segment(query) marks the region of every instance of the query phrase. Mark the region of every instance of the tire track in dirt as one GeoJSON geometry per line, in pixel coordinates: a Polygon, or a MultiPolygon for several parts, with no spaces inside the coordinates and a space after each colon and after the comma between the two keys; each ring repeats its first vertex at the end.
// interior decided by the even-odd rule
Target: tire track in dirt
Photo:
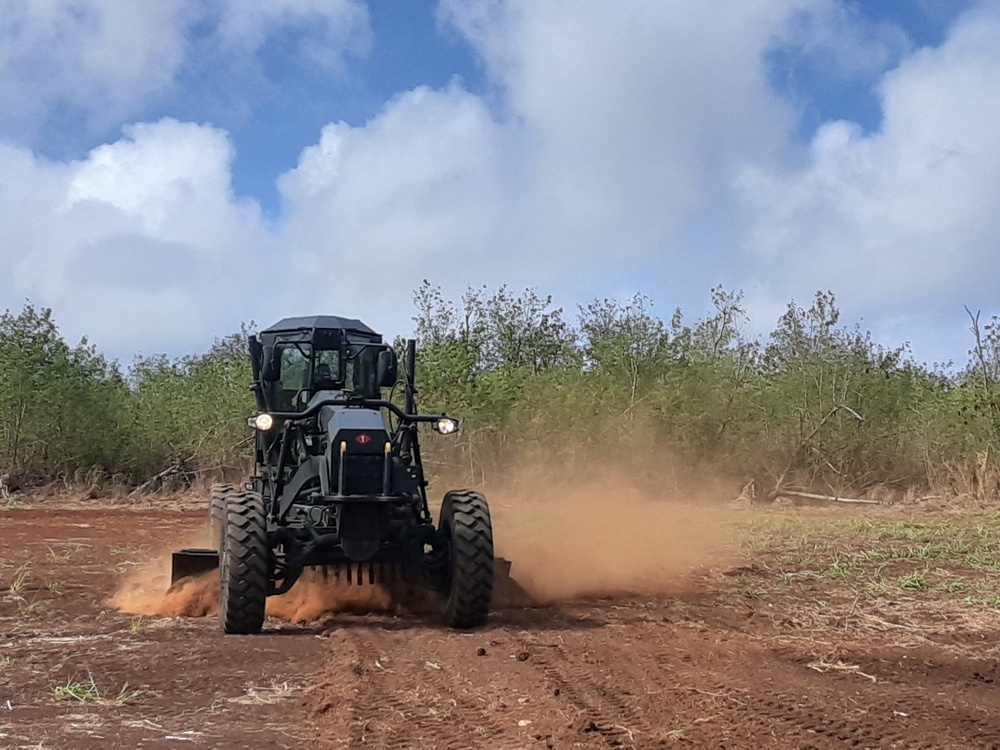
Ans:
{"type": "MultiPolygon", "coordinates": [[[[503,745],[502,741],[506,730],[492,718],[490,707],[461,689],[464,683],[463,676],[449,665],[421,659],[406,649],[405,634],[373,624],[346,628],[343,640],[349,644],[350,673],[354,676],[349,695],[345,695],[350,712],[350,747],[408,748],[422,746],[458,750],[465,750],[470,747],[523,747],[523,743],[503,745]]],[[[415,626],[415,636],[425,638],[429,635],[425,629],[415,626]]],[[[462,637],[449,633],[442,633],[443,638],[449,642],[462,637]]],[[[342,651],[334,658],[343,664],[345,655],[342,651]]]]}
{"type": "Polygon", "coordinates": [[[958,685],[951,686],[947,699],[924,688],[909,686],[902,687],[887,678],[872,686],[871,691],[892,686],[893,702],[880,705],[884,714],[893,715],[895,711],[906,716],[908,736],[915,729],[936,739],[925,746],[929,748],[947,747],[943,743],[948,740],[954,748],[980,747],[995,750],[1000,747],[1000,724],[996,718],[997,697],[988,691],[977,690],[984,704],[993,703],[993,712],[988,715],[985,708],[976,709],[963,699],[962,691],[958,685]]]}
{"type": "Polygon", "coordinates": [[[820,704],[803,696],[778,692],[764,691],[750,699],[744,719],[748,724],[759,728],[762,734],[773,736],[803,749],[820,750],[848,747],[866,748],[877,747],[904,747],[916,750],[930,750],[941,745],[933,743],[914,743],[912,736],[890,730],[881,718],[859,720],[849,717],[848,712],[871,712],[872,707],[862,708],[856,706],[850,709],[838,705],[820,704]],[[776,725],[785,729],[784,733],[775,733],[776,725]]]}
{"type": "Polygon", "coordinates": [[[812,674],[804,656],[789,664],[779,653],[764,650],[757,657],[770,664],[769,683],[782,685],[785,689],[773,690],[762,684],[750,687],[748,705],[740,720],[766,735],[775,736],[804,747],[825,748],[857,747],[861,748],[892,747],[931,750],[946,748],[999,748],[998,725],[991,723],[985,707],[977,709],[962,701],[956,690],[935,694],[921,687],[902,686],[890,678],[877,676],[874,683],[859,675],[812,674]],[[775,728],[783,728],[784,734],[775,734],[775,728]]]}
{"type": "Polygon", "coordinates": [[[860,681],[860,676],[812,674],[813,655],[779,648],[768,653],[766,657],[778,663],[786,684],[798,683],[814,697],[821,693],[827,693],[830,699],[821,705],[804,697],[791,698],[783,694],[773,694],[767,704],[784,702],[784,708],[775,712],[775,718],[793,718],[787,708],[789,702],[802,707],[809,721],[804,722],[805,730],[818,736],[829,737],[860,747],[889,746],[924,748],[1000,748],[1000,722],[992,718],[1000,707],[1000,699],[989,687],[976,681],[974,675],[989,671],[989,665],[955,670],[920,662],[917,653],[903,655],[899,663],[888,653],[870,652],[861,655],[842,650],[843,662],[852,664],[859,663],[861,676],[873,679],[860,681]],[[929,668],[941,672],[933,682],[938,689],[932,692],[919,682],[927,680],[929,668]],[[844,686],[850,686],[857,681],[845,706],[844,686]],[[846,721],[844,715],[860,714],[856,722],[846,721]],[[931,739],[914,740],[914,735],[931,739]]]}
{"type": "Polygon", "coordinates": [[[555,693],[579,715],[572,728],[582,734],[592,734],[602,740],[608,747],[637,747],[635,735],[651,737],[651,729],[639,712],[629,705],[614,691],[590,674],[583,666],[570,662],[566,649],[555,645],[551,653],[532,658],[535,666],[541,669],[555,693]]]}
{"type": "Polygon", "coordinates": [[[543,675],[551,691],[576,717],[569,727],[575,741],[610,747],[662,747],[676,732],[662,728],[662,715],[658,726],[650,722],[643,707],[649,696],[673,687],[660,671],[659,664],[641,643],[631,640],[618,642],[603,637],[599,653],[589,650],[587,637],[579,633],[567,633],[559,636],[558,640],[523,633],[519,641],[523,650],[521,656],[543,675]],[[620,687],[642,685],[647,695],[636,695],[629,689],[620,687]],[[626,678],[622,671],[631,672],[626,678]]]}

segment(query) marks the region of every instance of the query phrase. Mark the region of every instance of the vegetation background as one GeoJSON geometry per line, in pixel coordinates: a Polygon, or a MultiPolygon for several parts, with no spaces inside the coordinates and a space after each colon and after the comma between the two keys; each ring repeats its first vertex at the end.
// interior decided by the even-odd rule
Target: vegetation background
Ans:
{"type": "MultiPolygon", "coordinates": [[[[861,328],[842,326],[834,294],[819,291],[807,307],[791,302],[768,336],[751,337],[741,293],[712,289],[713,315],[689,323],[679,310],[661,319],[647,297],[596,300],[569,314],[537,291],[470,289],[456,301],[427,281],[414,294],[421,410],[444,410],[464,420],[458,438],[429,437],[424,451],[433,470],[474,484],[495,481],[513,461],[579,462],[582,455],[595,467],[606,457],[639,473],[654,474],[668,466],[695,473],[707,469],[732,479],[734,492],[751,481],[763,497],[779,483],[833,493],[964,494],[983,501],[1000,493],[1000,319],[984,322],[970,313],[969,361],[959,366],[917,364],[905,344],[885,349],[861,328]]],[[[0,316],[0,473],[11,483],[139,484],[166,471],[177,482],[246,470],[251,450],[246,418],[253,408],[245,340],[252,326],[217,340],[208,352],[172,360],[162,356],[138,358],[127,367],[107,360],[86,339],[73,347],[62,338],[52,312],[29,304],[0,316]]]]}

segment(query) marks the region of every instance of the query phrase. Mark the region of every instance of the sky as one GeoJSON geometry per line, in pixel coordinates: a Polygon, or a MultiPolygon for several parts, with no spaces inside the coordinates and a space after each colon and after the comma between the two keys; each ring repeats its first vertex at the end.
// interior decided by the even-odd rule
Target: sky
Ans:
{"type": "Polygon", "coordinates": [[[646,294],[664,318],[679,306],[690,321],[709,313],[711,287],[742,291],[753,334],[767,333],[791,300],[806,307],[817,289],[835,292],[846,324],[859,324],[888,346],[909,341],[917,361],[964,363],[972,343],[966,308],[1000,315],[1000,6],[996,0],[619,0],[143,0],[0,0],[0,308],[51,307],[67,340],[86,336],[111,358],[199,352],[246,321],[265,326],[283,317],[319,313],[358,317],[391,338],[412,331],[412,292],[426,278],[456,300],[468,286],[536,288],[572,314],[592,299],[646,294]]]}

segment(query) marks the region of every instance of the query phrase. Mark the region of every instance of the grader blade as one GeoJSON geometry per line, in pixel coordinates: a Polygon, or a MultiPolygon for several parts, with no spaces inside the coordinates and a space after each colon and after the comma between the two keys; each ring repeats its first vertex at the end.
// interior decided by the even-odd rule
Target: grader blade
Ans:
{"type": "Polygon", "coordinates": [[[533,605],[532,598],[526,589],[515,579],[511,575],[512,562],[504,557],[494,557],[494,575],[492,600],[494,607],[524,607],[533,605]]]}
{"type": "Polygon", "coordinates": [[[171,586],[183,578],[196,576],[219,569],[219,559],[217,550],[190,548],[177,551],[172,553],[171,575],[171,586]]]}

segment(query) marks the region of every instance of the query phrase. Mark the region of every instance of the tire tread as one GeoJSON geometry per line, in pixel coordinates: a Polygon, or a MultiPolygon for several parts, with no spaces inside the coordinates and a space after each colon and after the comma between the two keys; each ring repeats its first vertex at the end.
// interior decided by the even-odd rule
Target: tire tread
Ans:
{"type": "Polygon", "coordinates": [[[239,492],[228,495],[220,553],[220,595],[219,618],[224,632],[230,634],[254,634],[260,632],[264,624],[266,595],[270,573],[270,551],[267,544],[266,522],[263,500],[259,494],[251,492],[239,492]]]}

